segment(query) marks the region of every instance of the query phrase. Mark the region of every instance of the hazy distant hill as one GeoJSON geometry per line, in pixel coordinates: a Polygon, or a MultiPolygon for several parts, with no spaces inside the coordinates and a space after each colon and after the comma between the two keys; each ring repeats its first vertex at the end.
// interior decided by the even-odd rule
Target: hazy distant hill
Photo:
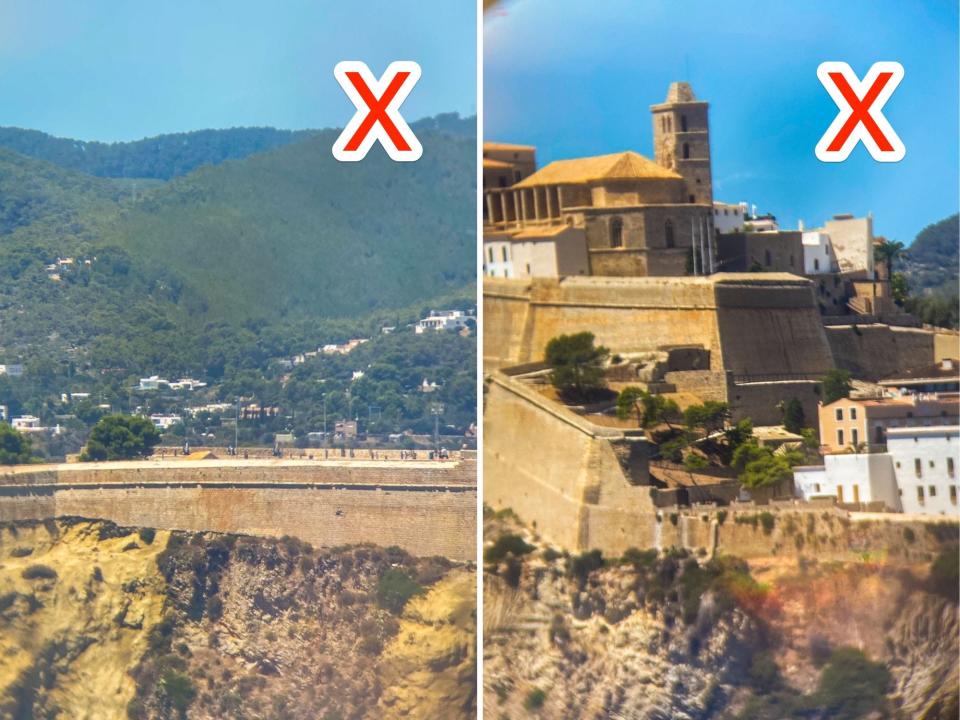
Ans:
{"type": "MultiPolygon", "coordinates": [[[[101,364],[169,366],[171,353],[179,366],[189,366],[208,340],[196,340],[209,324],[243,327],[324,321],[424,305],[441,297],[462,297],[475,278],[475,167],[474,120],[445,116],[417,123],[425,154],[419,163],[392,163],[378,147],[361,163],[338,164],[329,153],[337,130],[313,132],[294,142],[241,159],[209,164],[171,181],[100,178],[0,148],[0,357],[30,357],[45,348],[92,347],[101,364]],[[76,261],[61,271],[46,268],[60,257],[76,261]]],[[[302,338],[316,335],[304,324],[302,338]]],[[[286,327],[279,336],[296,338],[286,327]]]]}
{"type": "Polygon", "coordinates": [[[240,159],[255,153],[275,148],[309,136],[313,131],[289,131],[270,128],[237,128],[222,130],[205,130],[164,135],[132,142],[116,143],[89,142],[55,137],[38,131],[3,126],[0,130],[0,146],[24,155],[51,162],[61,167],[80,171],[99,177],[168,179],[185,174],[204,164],[215,164],[230,159],[240,159]]]}
{"type": "Polygon", "coordinates": [[[908,249],[902,268],[907,272],[912,290],[916,293],[921,293],[939,290],[955,293],[957,289],[960,240],[960,215],[955,214],[923,229],[908,249]]]}

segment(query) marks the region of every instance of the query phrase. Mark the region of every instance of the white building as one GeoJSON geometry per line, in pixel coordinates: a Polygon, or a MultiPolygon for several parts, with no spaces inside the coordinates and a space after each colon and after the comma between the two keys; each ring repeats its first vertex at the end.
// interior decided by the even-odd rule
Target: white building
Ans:
{"type": "Polygon", "coordinates": [[[957,464],[960,453],[960,426],[941,426],[934,427],[892,428],[887,430],[887,454],[891,459],[901,494],[901,501],[904,512],[910,513],[957,516],[958,512],[958,495],[957,464]]]}
{"type": "Polygon", "coordinates": [[[473,316],[461,310],[450,310],[448,311],[432,311],[428,317],[420,320],[417,324],[415,330],[418,335],[430,330],[435,331],[458,331],[463,328],[468,326],[468,320],[473,319],[473,316]]]}
{"type": "Polygon", "coordinates": [[[139,390],[158,390],[161,384],[165,385],[169,385],[169,383],[166,379],[160,378],[156,375],[154,375],[147,378],[141,378],[139,382],[139,390]]]}
{"type": "Polygon", "coordinates": [[[714,213],[714,227],[717,233],[725,233],[741,231],[745,223],[745,218],[748,214],[748,204],[744,202],[733,204],[717,201],[713,201],[714,213]]]}
{"type": "Polygon", "coordinates": [[[153,422],[154,426],[159,430],[165,431],[174,425],[181,422],[181,417],[176,415],[166,414],[152,414],[149,419],[153,422]]]}
{"type": "Polygon", "coordinates": [[[23,375],[24,371],[24,365],[17,363],[12,364],[0,364],[0,375],[7,375],[13,377],[18,377],[23,375]]]}
{"type": "Polygon", "coordinates": [[[512,254],[512,235],[508,233],[490,233],[484,235],[483,242],[484,266],[484,273],[491,277],[516,277],[513,267],[512,254]]]}
{"type": "Polygon", "coordinates": [[[802,240],[804,263],[804,274],[809,275],[837,272],[839,268],[833,253],[829,235],[820,231],[804,231],[802,235],[802,240]]]}
{"type": "Polygon", "coordinates": [[[563,277],[589,274],[589,263],[584,229],[565,225],[528,226],[516,231],[487,233],[483,236],[484,274],[491,277],[563,277]]]}
{"type": "Polygon", "coordinates": [[[832,496],[840,504],[859,504],[882,503],[885,509],[892,511],[901,511],[901,506],[897,483],[890,458],[888,454],[845,453],[824,456],[824,466],[799,466],[794,468],[794,481],[796,495],[805,500],[832,496]]]}
{"type": "Polygon", "coordinates": [[[881,502],[885,510],[915,514],[957,516],[960,512],[958,497],[960,490],[957,477],[957,464],[960,453],[960,425],[892,428],[887,431],[887,453],[842,453],[824,455],[824,466],[800,466],[794,468],[795,495],[805,500],[832,497],[840,504],[865,505],[881,502]]]}
{"type": "Polygon", "coordinates": [[[13,428],[19,431],[38,431],[42,429],[39,418],[31,415],[26,415],[13,418],[11,424],[13,428]]]}
{"type": "Polygon", "coordinates": [[[840,272],[866,270],[872,277],[874,270],[874,241],[872,217],[856,218],[851,214],[838,214],[826,222],[819,231],[829,236],[832,252],[840,272]]]}

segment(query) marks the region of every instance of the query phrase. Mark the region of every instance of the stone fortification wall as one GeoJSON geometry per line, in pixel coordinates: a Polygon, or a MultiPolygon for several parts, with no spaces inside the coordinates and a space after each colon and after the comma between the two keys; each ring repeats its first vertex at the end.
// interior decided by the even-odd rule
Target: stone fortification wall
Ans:
{"type": "Polygon", "coordinates": [[[22,466],[0,474],[0,520],[39,519],[58,516],[104,518],[122,525],[274,536],[292,535],[320,547],[369,542],[385,546],[397,545],[416,555],[441,555],[468,562],[476,558],[476,462],[315,462],[250,460],[246,461],[187,461],[75,464],[31,467],[22,466]]]}
{"type": "Polygon", "coordinates": [[[644,439],[630,437],[618,430],[595,426],[567,409],[545,399],[532,389],[498,372],[491,379],[486,397],[484,451],[484,502],[496,509],[510,507],[527,521],[535,522],[538,531],[563,546],[583,551],[594,547],[624,548],[650,545],[654,536],[654,517],[644,439]]]}
{"type": "Polygon", "coordinates": [[[935,334],[929,330],[882,325],[835,326],[824,328],[838,367],[849,370],[856,378],[875,381],[896,373],[922,368],[933,364],[935,356],[934,348],[935,334]]]}
{"type": "Polygon", "coordinates": [[[621,353],[649,351],[665,346],[698,344],[711,351],[719,350],[713,288],[711,281],[705,278],[631,278],[572,277],[568,278],[539,278],[530,280],[484,279],[484,356],[489,368],[542,360],[546,343],[555,336],[588,330],[594,333],[599,343],[621,353]]]}

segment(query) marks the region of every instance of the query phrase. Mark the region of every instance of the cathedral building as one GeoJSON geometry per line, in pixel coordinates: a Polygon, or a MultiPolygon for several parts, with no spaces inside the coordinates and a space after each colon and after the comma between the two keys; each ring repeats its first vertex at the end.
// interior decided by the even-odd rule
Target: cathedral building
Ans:
{"type": "Polygon", "coordinates": [[[713,214],[712,184],[707,103],[696,100],[688,83],[672,83],[665,102],[652,106],[655,161],[631,151],[591,157],[555,161],[531,173],[532,152],[517,155],[525,164],[512,166],[502,148],[525,147],[484,144],[484,256],[487,275],[516,277],[581,274],[608,276],[673,276],[709,274],[717,269],[713,214]],[[520,177],[514,183],[503,182],[508,177],[520,177]]]}

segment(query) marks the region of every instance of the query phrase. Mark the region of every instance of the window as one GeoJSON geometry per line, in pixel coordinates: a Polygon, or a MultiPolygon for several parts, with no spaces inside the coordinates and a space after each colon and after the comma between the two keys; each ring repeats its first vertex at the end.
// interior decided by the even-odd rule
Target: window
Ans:
{"type": "Polygon", "coordinates": [[[936,496],[936,486],[932,485],[930,485],[928,491],[929,489],[929,493],[928,493],[931,498],[936,496]]]}
{"type": "Polygon", "coordinates": [[[682,148],[682,155],[683,159],[690,159],[690,149],[688,143],[683,143],[682,148]]]}
{"type": "Polygon", "coordinates": [[[917,486],[917,499],[919,504],[923,505],[925,501],[924,490],[923,486],[917,486]]]}
{"type": "Polygon", "coordinates": [[[610,222],[610,248],[619,248],[623,247],[623,224],[621,218],[613,218],[610,222]]]}
{"type": "Polygon", "coordinates": [[[689,203],[691,203],[691,204],[695,202],[695,196],[693,195],[689,195],[689,203]]]}
{"type": "Polygon", "coordinates": [[[502,259],[505,263],[508,259],[508,251],[506,246],[502,246],[502,259]]]}
{"type": "Polygon", "coordinates": [[[857,408],[852,406],[849,410],[850,418],[852,420],[856,420],[857,418],[857,408]]]}
{"type": "Polygon", "coordinates": [[[668,219],[665,224],[665,243],[666,247],[671,248],[675,247],[675,242],[674,229],[672,221],[668,219]]]}
{"type": "Polygon", "coordinates": [[[931,469],[935,467],[935,464],[933,460],[930,460],[929,462],[929,466],[931,469]]]}
{"type": "Polygon", "coordinates": [[[820,483],[815,483],[814,486],[814,491],[819,494],[821,491],[821,487],[820,483]]]}
{"type": "Polygon", "coordinates": [[[949,477],[955,477],[955,466],[953,457],[949,457],[946,459],[947,471],[949,477]]]}
{"type": "Polygon", "coordinates": [[[844,444],[844,432],[842,429],[838,429],[837,432],[837,445],[842,447],[844,444]]]}
{"type": "Polygon", "coordinates": [[[531,273],[531,266],[528,262],[526,265],[526,274],[529,276],[531,273]]]}
{"type": "Polygon", "coordinates": [[[918,457],[915,461],[915,475],[918,477],[922,477],[922,461],[918,457]]]}
{"type": "Polygon", "coordinates": [[[958,504],[957,486],[951,485],[949,489],[950,500],[951,504],[956,505],[958,504]]]}
{"type": "Polygon", "coordinates": [[[814,259],[814,270],[817,271],[820,269],[819,264],[819,259],[814,259]]]}
{"type": "Polygon", "coordinates": [[[882,425],[877,425],[875,428],[875,442],[878,444],[885,444],[885,431],[882,425]]]}
{"type": "Polygon", "coordinates": [[[791,268],[795,266],[795,257],[792,253],[789,258],[789,262],[791,268]]]}
{"type": "Polygon", "coordinates": [[[842,408],[837,408],[835,412],[835,416],[837,421],[842,421],[843,419],[843,412],[842,408]]]}
{"type": "Polygon", "coordinates": [[[764,253],[764,264],[769,267],[771,264],[771,254],[769,250],[765,250],[764,253]]]}
{"type": "Polygon", "coordinates": [[[681,132],[687,132],[687,119],[685,115],[681,115],[681,132]]]}
{"type": "Polygon", "coordinates": [[[851,444],[856,447],[858,444],[858,429],[854,428],[851,433],[851,444]]]}

